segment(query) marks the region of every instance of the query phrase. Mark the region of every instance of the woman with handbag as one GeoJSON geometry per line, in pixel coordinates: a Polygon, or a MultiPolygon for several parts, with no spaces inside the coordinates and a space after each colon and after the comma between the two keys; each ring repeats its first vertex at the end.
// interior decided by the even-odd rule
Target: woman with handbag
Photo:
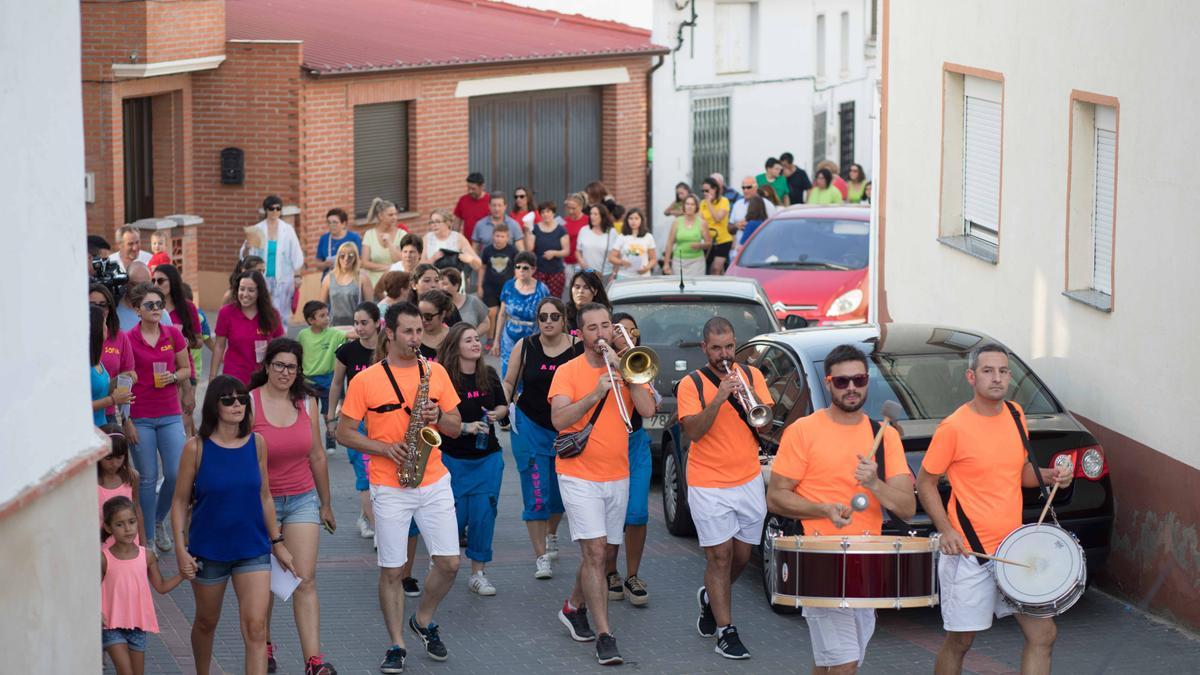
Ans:
{"type": "Polygon", "coordinates": [[[524,506],[522,517],[527,527],[535,557],[535,579],[549,579],[553,576],[552,563],[558,556],[558,529],[564,510],[558,488],[553,442],[557,435],[550,418],[550,408],[547,397],[556,368],[581,353],[581,343],[567,332],[565,305],[557,297],[545,297],[536,307],[538,333],[519,341],[514,348],[503,384],[506,399],[514,402],[511,441],[513,455],[521,477],[521,488],[524,506]]]}
{"type": "Polygon", "coordinates": [[[477,270],[481,269],[481,261],[473,248],[462,233],[452,230],[453,215],[446,210],[436,209],[431,213],[429,221],[429,231],[424,235],[423,248],[427,262],[440,269],[450,267],[463,271],[467,265],[477,270]]]}

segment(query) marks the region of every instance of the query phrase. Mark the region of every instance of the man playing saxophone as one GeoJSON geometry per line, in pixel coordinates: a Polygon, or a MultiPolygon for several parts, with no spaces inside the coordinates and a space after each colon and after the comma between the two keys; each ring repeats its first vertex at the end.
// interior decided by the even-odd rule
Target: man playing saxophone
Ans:
{"type": "Polygon", "coordinates": [[[338,443],[371,456],[368,469],[371,496],[375,514],[380,581],[379,590],[380,604],[391,643],[380,669],[385,673],[402,673],[407,654],[403,635],[405,598],[401,569],[407,559],[407,541],[410,522],[415,518],[433,562],[419,606],[407,622],[431,658],[442,662],[448,657],[432,615],[451,586],[459,565],[459,544],[455,509],[449,474],[442,463],[437,434],[457,438],[463,425],[457,407],[460,400],[444,367],[418,358],[423,328],[418,308],[409,302],[390,305],[385,317],[386,358],[353,377],[346,394],[337,431],[338,443]],[[358,432],[359,422],[365,419],[367,434],[358,432]],[[422,458],[425,462],[423,476],[419,475],[422,458]],[[420,457],[420,450],[428,450],[427,458],[420,457]]]}

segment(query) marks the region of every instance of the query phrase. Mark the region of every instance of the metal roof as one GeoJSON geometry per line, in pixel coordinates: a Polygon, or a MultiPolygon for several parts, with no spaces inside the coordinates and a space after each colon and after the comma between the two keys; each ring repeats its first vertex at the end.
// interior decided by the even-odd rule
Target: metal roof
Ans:
{"type": "Polygon", "coordinates": [[[299,40],[303,42],[303,67],[312,74],[323,75],[568,59],[588,57],[667,53],[668,49],[651,43],[650,32],[623,24],[481,0],[226,0],[226,36],[232,40],[299,40]]]}

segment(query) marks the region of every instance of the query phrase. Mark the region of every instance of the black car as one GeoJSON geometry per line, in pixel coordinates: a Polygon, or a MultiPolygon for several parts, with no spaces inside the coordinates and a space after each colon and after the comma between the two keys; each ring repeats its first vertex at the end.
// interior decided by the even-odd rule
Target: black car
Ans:
{"type": "MultiPolygon", "coordinates": [[[[979,332],[939,326],[894,323],[875,326],[801,329],[757,336],[740,347],[735,360],[760,368],[775,402],[773,423],[762,432],[764,476],[769,476],[769,463],[777,449],[784,426],[830,403],[824,383],[823,359],[836,345],[855,344],[868,355],[870,380],[865,412],[878,421],[884,401],[897,400],[906,414],[896,423],[914,477],[938,423],[971,398],[974,392],[964,377],[969,353],[976,346],[994,340],[979,332]]],[[[1114,516],[1113,493],[1103,449],[1094,436],[1078,421],[1018,356],[1011,356],[1012,383],[1008,398],[1018,403],[1025,411],[1031,444],[1040,467],[1049,467],[1058,455],[1070,455],[1077,472],[1070,487],[1059,490],[1053,502],[1060,524],[1077,536],[1086,553],[1089,572],[1102,566],[1109,553],[1114,516]]],[[[673,534],[684,535],[695,532],[686,500],[686,459],[688,443],[676,418],[671,420],[668,434],[679,470],[676,476],[664,476],[663,501],[667,527],[673,534]]],[[[917,513],[908,523],[884,522],[883,534],[928,536],[934,528],[918,502],[917,513]]],[[[770,513],[764,526],[763,549],[764,569],[770,569],[769,529],[776,535],[802,534],[799,523],[770,513]]],[[[1037,522],[1043,503],[1037,489],[1025,489],[1024,522],[1037,522]]],[[[943,503],[948,498],[949,486],[942,480],[943,503]]]]}

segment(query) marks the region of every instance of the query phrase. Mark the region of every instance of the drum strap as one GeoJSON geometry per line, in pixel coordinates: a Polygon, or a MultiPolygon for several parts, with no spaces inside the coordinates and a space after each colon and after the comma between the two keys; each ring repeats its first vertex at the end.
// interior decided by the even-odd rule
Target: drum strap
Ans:
{"type": "MultiPolygon", "coordinates": [[[[875,458],[879,480],[886,483],[885,454],[884,443],[881,442],[875,453],[875,458]]],[[[908,529],[908,522],[892,514],[885,508],[881,504],[881,510],[884,522],[890,520],[904,529],[908,529]]],[[[881,426],[879,422],[868,417],[872,433],[872,439],[879,434],[881,426]]]]}
{"type": "MultiPolygon", "coordinates": [[[[960,525],[967,539],[972,551],[978,553],[987,554],[979,538],[970,521],[961,507],[961,502],[955,497],[955,502],[956,510],[960,525]]],[[[983,564],[979,559],[972,557],[979,564],[983,564]]]]}

